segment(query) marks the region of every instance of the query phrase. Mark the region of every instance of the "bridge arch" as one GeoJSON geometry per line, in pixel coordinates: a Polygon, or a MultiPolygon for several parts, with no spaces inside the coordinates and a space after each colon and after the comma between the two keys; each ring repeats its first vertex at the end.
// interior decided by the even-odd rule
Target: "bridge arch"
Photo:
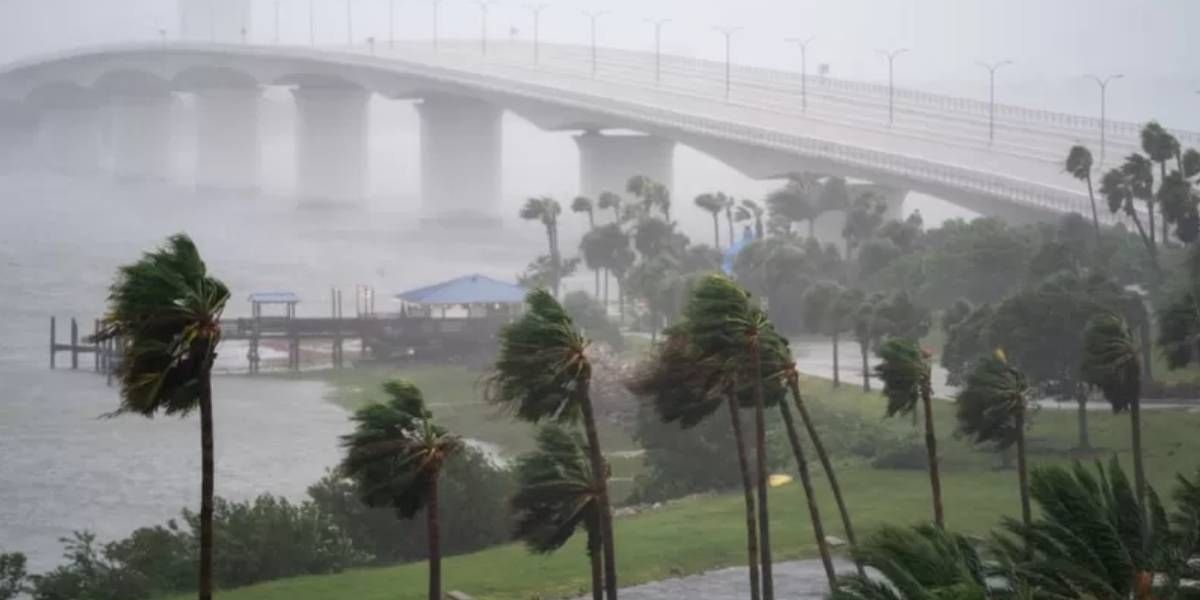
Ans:
{"type": "Polygon", "coordinates": [[[221,66],[191,66],[180,71],[172,79],[172,86],[178,91],[193,91],[217,89],[238,89],[257,88],[261,82],[254,76],[247,72],[236,68],[221,66]]]}

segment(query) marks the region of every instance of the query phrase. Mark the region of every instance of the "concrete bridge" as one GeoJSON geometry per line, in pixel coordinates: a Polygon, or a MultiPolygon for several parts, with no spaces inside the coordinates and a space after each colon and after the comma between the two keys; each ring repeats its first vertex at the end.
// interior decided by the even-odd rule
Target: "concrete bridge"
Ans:
{"type": "MultiPolygon", "coordinates": [[[[894,123],[889,124],[888,87],[735,65],[727,83],[724,63],[607,49],[595,55],[586,47],[508,42],[404,42],[325,47],[163,41],[77,49],[0,67],[0,164],[30,166],[28,148],[36,148],[36,165],[74,174],[109,174],[122,178],[165,179],[171,147],[172,108],[180,96],[190,96],[196,119],[195,182],[213,188],[253,189],[259,186],[261,93],[266,86],[289,87],[296,103],[296,170],[302,203],[356,204],[365,196],[367,180],[368,99],[373,95],[418,103],[423,213],[431,219],[497,219],[500,213],[502,114],[508,110],[546,130],[574,132],[580,155],[580,192],[589,195],[623,188],[626,178],[640,173],[670,185],[674,145],[684,143],[755,179],[777,178],[800,172],[842,176],[875,184],[894,200],[915,190],[982,213],[1019,221],[1042,220],[1062,212],[1091,212],[1081,186],[1062,171],[1062,160],[1071,144],[1084,143],[1100,156],[1100,122],[1088,117],[1000,105],[995,112],[995,141],[989,139],[989,107],[985,102],[897,89],[894,123]]],[[[1138,148],[1138,124],[1109,121],[1105,132],[1108,162],[1138,148]]],[[[1200,133],[1176,132],[1185,145],[1200,145],[1200,133]]]]}

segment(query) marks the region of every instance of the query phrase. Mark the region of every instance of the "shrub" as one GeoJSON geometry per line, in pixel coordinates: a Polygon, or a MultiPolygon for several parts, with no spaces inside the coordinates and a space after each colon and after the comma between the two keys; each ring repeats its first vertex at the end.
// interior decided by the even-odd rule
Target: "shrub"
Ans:
{"type": "Polygon", "coordinates": [[[0,600],[11,600],[25,590],[26,568],[26,556],[19,553],[0,553],[0,600]]]}

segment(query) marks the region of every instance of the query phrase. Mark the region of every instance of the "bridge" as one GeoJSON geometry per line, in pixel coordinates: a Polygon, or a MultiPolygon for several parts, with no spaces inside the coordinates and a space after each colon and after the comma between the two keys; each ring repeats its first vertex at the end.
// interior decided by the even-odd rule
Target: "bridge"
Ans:
{"type": "MultiPolygon", "coordinates": [[[[302,204],[356,204],[366,195],[369,100],[373,95],[416,104],[420,120],[422,211],[429,219],[492,221],[500,217],[502,114],[508,110],[545,130],[571,132],[579,148],[581,194],[623,189],[626,178],[639,173],[671,185],[674,146],[681,143],[718,159],[753,179],[779,178],[800,172],[848,177],[874,184],[893,200],[911,191],[932,195],[974,211],[1020,221],[1042,220],[1063,212],[1091,213],[1083,187],[1062,171],[1062,161],[1071,145],[1082,142],[1110,162],[1139,148],[1138,123],[1107,121],[1102,155],[1100,121],[1089,117],[997,104],[991,139],[989,103],[904,89],[894,90],[894,121],[889,123],[889,87],[759,68],[641,52],[521,42],[409,41],[389,44],[372,41],[364,45],[331,47],[171,41],[121,44],[76,49],[0,67],[0,166],[29,165],[29,147],[40,166],[76,174],[105,172],[118,178],[163,179],[172,142],[172,113],[181,96],[188,97],[196,119],[196,185],[250,190],[259,186],[261,93],[268,85],[290,88],[296,104],[296,171],[302,204]]],[[[1200,145],[1200,133],[1175,131],[1183,145],[1200,145]]]]}

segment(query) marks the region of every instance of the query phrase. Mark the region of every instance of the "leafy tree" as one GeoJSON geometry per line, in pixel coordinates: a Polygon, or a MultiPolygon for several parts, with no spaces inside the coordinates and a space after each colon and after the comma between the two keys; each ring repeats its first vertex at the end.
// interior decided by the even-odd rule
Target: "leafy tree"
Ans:
{"type": "Polygon", "coordinates": [[[765,235],[763,218],[765,214],[765,210],[756,202],[745,198],[737,207],[735,213],[735,220],[740,222],[753,220],[754,226],[755,239],[764,239],[765,235]]]}
{"type": "Polygon", "coordinates": [[[1124,320],[1115,314],[1102,314],[1094,317],[1089,321],[1085,330],[1083,344],[1082,371],[1084,380],[1101,391],[1115,413],[1130,411],[1131,435],[1136,491],[1140,503],[1145,500],[1146,487],[1141,440],[1140,399],[1141,381],[1138,348],[1124,320]]]}
{"type": "Polygon", "coordinates": [[[341,471],[354,481],[364,504],[374,507],[391,506],[399,518],[410,519],[424,508],[428,532],[429,600],[442,599],[438,483],[446,459],[462,449],[461,440],[433,422],[433,415],[426,407],[421,391],[409,381],[396,380],[385,383],[384,388],[389,397],[388,402],[371,404],[357,411],[352,419],[355,423],[355,431],[343,437],[342,443],[347,452],[340,466],[341,471]]]}
{"type": "MultiPolygon", "coordinates": [[[[573,212],[586,214],[588,219],[590,233],[596,229],[595,215],[596,205],[591,199],[584,196],[578,196],[573,200],[571,208],[573,212]]],[[[594,277],[594,297],[600,298],[600,271],[599,267],[594,260],[588,260],[588,255],[584,253],[584,260],[588,268],[593,271],[594,277]]],[[[583,248],[583,244],[581,242],[581,252],[583,248]]],[[[595,254],[591,258],[596,259],[595,254]]]]}
{"type": "Polygon", "coordinates": [[[518,488],[511,501],[515,525],[514,537],[525,543],[531,552],[544,555],[558,550],[581,528],[586,532],[592,579],[592,593],[594,600],[601,600],[604,590],[600,514],[600,497],[603,491],[595,486],[598,479],[591,471],[585,442],[579,436],[554,425],[546,425],[539,429],[537,436],[537,450],[519,457],[515,469],[518,488]]]}
{"type": "Polygon", "coordinates": [[[120,268],[116,279],[110,288],[107,311],[96,340],[120,339],[121,360],[119,373],[121,404],[115,414],[130,413],[151,417],[160,412],[169,415],[184,415],[199,408],[201,424],[201,465],[200,552],[198,587],[200,600],[212,600],[214,452],[211,372],[221,334],[220,317],[230,293],[224,283],[208,275],[206,266],[191,239],[182,233],[169,237],[164,247],[146,254],[137,262],[120,268]]]}
{"type": "Polygon", "coordinates": [[[860,347],[861,365],[864,391],[871,391],[870,376],[869,355],[872,350],[876,348],[879,342],[886,334],[887,327],[882,314],[886,298],[881,294],[874,294],[868,297],[857,294],[849,304],[856,307],[853,316],[853,335],[860,347]]]}
{"type": "Polygon", "coordinates": [[[830,336],[832,343],[833,373],[833,386],[840,386],[839,349],[840,334],[850,328],[850,319],[858,308],[843,301],[848,299],[846,290],[835,282],[823,281],[812,285],[804,294],[802,301],[803,318],[806,328],[811,332],[830,336]]]}
{"type": "Polygon", "coordinates": [[[991,444],[1003,452],[1015,444],[1018,458],[1018,476],[1022,513],[1022,522],[1028,526],[1032,522],[1026,454],[1026,431],[1028,406],[1033,391],[1022,373],[1010,365],[1004,351],[997,349],[993,354],[978,361],[957,398],[956,411],[959,432],[976,444],[991,444]]]}
{"type": "Polygon", "coordinates": [[[855,556],[878,572],[886,581],[860,575],[841,578],[839,589],[830,596],[831,600],[987,600],[992,597],[983,558],[968,537],[926,525],[904,528],[889,525],[872,534],[859,549],[855,556]]]}
{"type": "Polygon", "coordinates": [[[993,307],[986,304],[973,309],[953,325],[946,329],[946,339],[940,358],[942,366],[948,370],[947,384],[957,386],[963,385],[978,359],[986,355],[995,348],[990,337],[991,323],[995,313],[993,307]]]}
{"type": "MultiPolygon", "coordinates": [[[[708,193],[697,196],[694,201],[697,207],[710,213],[713,221],[714,248],[719,249],[720,245],[719,220],[721,213],[726,209],[729,199],[724,193],[708,193]]],[[[732,246],[733,240],[731,236],[728,243],[732,246]]]]}
{"type": "Polygon", "coordinates": [[[886,204],[873,193],[867,192],[857,197],[848,211],[842,232],[842,236],[846,245],[846,254],[848,258],[853,256],[855,251],[875,235],[884,222],[884,215],[887,208],[886,204]]]}
{"type": "Polygon", "coordinates": [[[556,266],[554,259],[548,255],[541,255],[529,263],[524,273],[517,275],[517,281],[520,286],[529,289],[544,287],[552,287],[555,281],[570,276],[575,273],[581,261],[577,258],[572,258],[558,261],[556,266]]]}
{"type": "Polygon", "coordinates": [[[813,178],[804,176],[795,176],[789,178],[786,184],[768,195],[765,202],[771,222],[779,223],[783,232],[791,233],[793,223],[807,222],[808,226],[808,237],[814,237],[814,225],[815,219],[818,215],[815,198],[819,185],[813,178]]]}
{"type": "Polygon", "coordinates": [[[1075,178],[1086,183],[1091,207],[1093,224],[1097,241],[1100,236],[1100,227],[1098,219],[1098,214],[1092,179],[1093,157],[1089,149],[1081,145],[1073,145],[1070,150],[1065,162],[1065,170],[1075,178]]]}
{"type": "Polygon", "coordinates": [[[882,362],[876,368],[876,374],[883,383],[883,393],[887,399],[886,415],[890,417],[900,414],[913,414],[919,402],[923,410],[926,448],[933,502],[934,521],[939,528],[944,528],[944,521],[936,438],[932,410],[931,366],[929,353],[920,348],[914,340],[902,338],[892,338],[883,343],[877,352],[882,362]]]}
{"type": "Polygon", "coordinates": [[[26,568],[26,556],[19,553],[0,553],[0,600],[12,600],[26,590],[25,581],[27,575],[26,568]]]}
{"type": "Polygon", "coordinates": [[[968,300],[964,299],[960,299],[943,312],[940,324],[943,333],[948,335],[953,328],[964,321],[974,312],[974,308],[968,300]]]}
{"type": "Polygon", "coordinates": [[[558,234],[558,218],[562,211],[561,207],[557,201],[548,197],[540,197],[536,198],[529,198],[518,213],[522,219],[532,221],[539,221],[545,229],[548,243],[551,274],[550,285],[557,297],[563,277],[561,257],[558,234]]]}
{"type": "Polygon", "coordinates": [[[574,322],[589,339],[606,344],[615,350],[621,350],[624,346],[624,340],[618,325],[608,318],[603,306],[583,292],[570,292],[564,298],[562,304],[563,308],[574,322]]]}
{"type": "Polygon", "coordinates": [[[487,397],[490,401],[506,407],[522,420],[534,423],[549,421],[572,423],[582,420],[585,430],[590,470],[595,480],[605,575],[605,589],[609,600],[615,600],[618,588],[611,510],[607,487],[607,470],[601,450],[589,388],[593,367],[587,353],[588,342],[553,296],[543,290],[534,290],[526,298],[527,309],[521,317],[501,330],[499,355],[487,383],[487,397]]]}

